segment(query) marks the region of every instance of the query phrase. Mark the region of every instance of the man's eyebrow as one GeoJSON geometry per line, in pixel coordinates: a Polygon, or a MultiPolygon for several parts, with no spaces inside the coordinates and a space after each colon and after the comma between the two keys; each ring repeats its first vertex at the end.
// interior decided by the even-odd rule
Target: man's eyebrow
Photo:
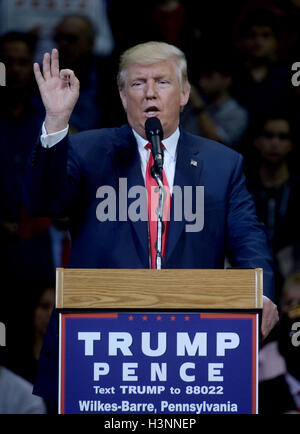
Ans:
{"type": "MultiPolygon", "coordinates": [[[[169,80],[171,80],[171,77],[167,73],[165,74],[162,73],[155,75],[152,77],[150,78],[154,78],[156,80],[164,79],[169,80]]],[[[133,76],[130,80],[132,82],[137,80],[146,81],[147,79],[147,77],[143,75],[135,75],[137,76],[133,76]]]]}
{"type": "Polygon", "coordinates": [[[131,83],[132,81],[141,80],[146,80],[146,77],[142,75],[136,75],[138,76],[134,76],[130,79],[131,83]]]}
{"type": "Polygon", "coordinates": [[[162,79],[169,80],[170,82],[171,78],[168,74],[160,74],[154,77],[157,81],[158,80],[162,79]]]}

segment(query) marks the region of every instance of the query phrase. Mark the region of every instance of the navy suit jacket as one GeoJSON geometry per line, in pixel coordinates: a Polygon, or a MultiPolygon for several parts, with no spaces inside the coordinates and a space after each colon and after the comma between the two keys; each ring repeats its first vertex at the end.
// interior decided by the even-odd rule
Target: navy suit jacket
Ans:
{"type": "MultiPolygon", "coordinates": [[[[101,201],[95,194],[99,187],[110,185],[116,192],[116,215],[119,211],[119,178],[127,178],[127,189],[137,185],[144,186],[140,160],[136,142],[130,126],[126,125],[120,128],[87,131],[67,137],[52,148],[46,149],[37,143],[29,163],[24,185],[24,202],[30,214],[48,217],[67,214],[71,217],[72,250],[69,264],[69,268],[149,268],[148,226],[146,221],[99,221],[96,216],[97,207],[101,201]]],[[[251,268],[262,267],[264,271],[264,294],[273,300],[273,271],[272,258],[263,225],[257,220],[253,199],[246,189],[241,155],[219,143],[190,134],[181,129],[178,144],[174,186],[204,187],[204,228],[198,232],[186,232],[185,226],[189,221],[173,221],[171,212],[164,268],[224,268],[225,255],[234,267],[251,268]]],[[[42,378],[35,390],[44,397],[53,398],[57,393],[53,363],[56,357],[55,325],[52,320],[41,357],[42,378]]],[[[137,198],[128,198],[128,206],[137,198]]]]}

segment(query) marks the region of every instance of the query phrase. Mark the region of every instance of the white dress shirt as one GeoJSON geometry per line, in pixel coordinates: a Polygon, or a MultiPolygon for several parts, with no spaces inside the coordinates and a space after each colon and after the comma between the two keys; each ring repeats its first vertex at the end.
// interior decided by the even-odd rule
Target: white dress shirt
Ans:
{"type": "MultiPolygon", "coordinates": [[[[171,195],[172,193],[174,180],[176,161],[177,145],[180,133],[178,126],[174,133],[170,136],[162,141],[164,148],[164,169],[168,182],[171,195]]],[[[139,152],[141,161],[141,169],[144,180],[146,185],[146,169],[147,165],[150,155],[150,149],[146,149],[145,147],[149,141],[139,135],[136,131],[132,129],[134,135],[137,142],[139,152]]],[[[41,143],[44,148],[49,148],[55,145],[65,137],[68,133],[69,127],[63,130],[51,134],[47,134],[44,123],[42,127],[41,143]]]]}
{"type": "MultiPolygon", "coordinates": [[[[164,148],[164,171],[169,185],[171,195],[172,193],[174,180],[176,161],[176,157],[177,145],[180,133],[178,127],[173,134],[167,138],[162,141],[164,148]]],[[[140,136],[135,130],[132,130],[137,142],[139,152],[141,161],[141,169],[144,180],[146,185],[146,170],[151,150],[145,147],[149,141],[140,136]]]]}

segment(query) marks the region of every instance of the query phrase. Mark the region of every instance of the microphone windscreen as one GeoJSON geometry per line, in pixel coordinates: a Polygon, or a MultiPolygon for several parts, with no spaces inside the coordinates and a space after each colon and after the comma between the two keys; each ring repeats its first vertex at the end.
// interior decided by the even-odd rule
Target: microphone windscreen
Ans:
{"type": "Polygon", "coordinates": [[[149,119],[148,117],[145,123],[145,130],[146,136],[149,141],[151,141],[151,137],[154,135],[159,135],[159,136],[162,141],[163,135],[163,131],[161,123],[158,117],[151,117],[149,119]]]}

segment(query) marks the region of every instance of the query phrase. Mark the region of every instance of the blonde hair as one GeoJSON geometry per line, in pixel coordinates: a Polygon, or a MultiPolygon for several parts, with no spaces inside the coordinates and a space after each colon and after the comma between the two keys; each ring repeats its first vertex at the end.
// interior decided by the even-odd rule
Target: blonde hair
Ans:
{"type": "Polygon", "coordinates": [[[169,60],[173,61],[177,70],[179,81],[182,88],[186,87],[189,88],[190,86],[188,79],[186,58],[183,52],[178,48],[172,45],[163,42],[149,41],[151,42],[142,43],[130,48],[123,53],[120,58],[117,80],[119,90],[122,90],[125,84],[126,71],[129,65],[133,64],[148,65],[163,61],[169,60]]]}

